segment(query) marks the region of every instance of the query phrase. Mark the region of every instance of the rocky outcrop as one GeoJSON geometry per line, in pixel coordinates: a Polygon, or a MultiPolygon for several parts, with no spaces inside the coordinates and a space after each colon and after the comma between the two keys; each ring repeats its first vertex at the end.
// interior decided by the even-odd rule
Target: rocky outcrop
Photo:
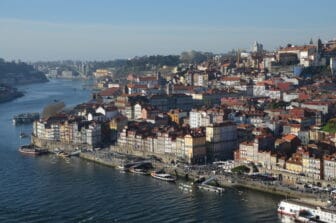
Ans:
{"type": "Polygon", "coordinates": [[[1,103],[13,100],[24,95],[22,94],[24,93],[17,91],[17,89],[3,84],[2,84],[0,84],[0,103],[1,103]]]}

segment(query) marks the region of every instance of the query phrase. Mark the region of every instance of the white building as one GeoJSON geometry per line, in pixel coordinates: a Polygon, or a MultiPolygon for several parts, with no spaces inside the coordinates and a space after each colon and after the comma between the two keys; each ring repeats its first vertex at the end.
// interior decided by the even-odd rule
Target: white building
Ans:
{"type": "Polygon", "coordinates": [[[62,71],[61,75],[62,73],[62,77],[67,78],[72,78],[73,74],[73,72],[72,71],[64,70],[66,71],[62,71]]]}
{"type": "Polygon", "coordinates": [[[317,110],[322,112],[324,115],[329,113],[329,105],[328,103],[312,101],[310,102],[306,102],[301,104],[301,107],[306,108],[317,110]]]}
{"type": "Polygon", "coordinates": [[[331,180],[336,180],[336,158],[335,153],[334,155],[328,156],[329,155],[324,156],[323,161],[324,176],[324,180],[333,181],[331,180]]]}
{"type": "Polygon", "coordinates": [[[283,95],[283,101],[287,102],[291,102],[291,101],[296,99],[300,96],[299,95],[298,93],[290,93],[284,92],[283,95]]]}
{"type": "Polygon", "coordinates": [[[252,52],[257,53],[262,53],[263,51],[263,45],[262,44],[257,42],[258,41],[255,41],[252,47],[252,52]]]}
{"type": "Polygon", "coordinates": [[[83,140],[83,143],[94,146],[98,145],[101,141],[101,125],[96,123],[91,123],[88,127],[84,128],[86,139],[87,140],[83,140]]]}
{"type": "Polygon", "coordinates": [[[331,71],[334,75],[336,72],[336,58],[330,58],[330,65],[331,71]]]}
{"type": "Polygon", "coordinates": [[[311,66],[316,64],[317,58],[317,50],[316,46],[312,45],[306,45],[302,46],[292,46],[281,49],[278,52],[278,56],[280,59],[280,55],[283,54],[296,54],[298,59],[300,63],[300,65],[302,65],[305,67],[311,66]]]}
{"type": "Polygon", "coordinates": [[[281,99],[282,97],[282,92],[280,90],[274,89],[269,89],[263,84],[258,84],[253,86],[253,96],[262,97],[270,97],[272,99],[281,99]]]}
{"type": "Polygon", "coordinates": [[[205,126],[209,124],[209,121],[207,115],[205,111],[200,111],[193,109],[189,112],[189,124],[191,128],[197,128],[203,126],[205,126]]]}
{"type": "Polygon", "coordinates": [[[141,117],[142,112],[142,108],[141,104],[137,103],[134,105],[134,119],[140,119],[141,117]]]}
{"type": "Polygon", "coordinates": [[[110,120],[114,118],[118,113],[118,109],[116,107],[112,106],[105,107],[101,106],[100,106],[96,109],[96,113],[98,113],[103,115],[107,118],[106,119],[110,120]]]}

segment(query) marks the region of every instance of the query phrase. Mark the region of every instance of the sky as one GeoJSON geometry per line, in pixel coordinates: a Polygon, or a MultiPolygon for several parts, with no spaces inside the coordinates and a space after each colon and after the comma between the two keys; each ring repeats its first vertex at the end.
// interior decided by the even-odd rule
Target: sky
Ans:
{"type": "Polygon", "coordinates": [[[219,53],[224,53],[233,49],[250,49],[254,41],[262,43],[266,49],[272,50],[288,43],[297,44],[304,44],[319,38],[325,41],[336,38],[336,0],[182,0],[0,0],[0,57],[9,60],[38,61],[73,59],[74,60],[108,60],[120,58],[130,58],[135,56],[179,54],[183,51],[195,50],[219,53]]]}

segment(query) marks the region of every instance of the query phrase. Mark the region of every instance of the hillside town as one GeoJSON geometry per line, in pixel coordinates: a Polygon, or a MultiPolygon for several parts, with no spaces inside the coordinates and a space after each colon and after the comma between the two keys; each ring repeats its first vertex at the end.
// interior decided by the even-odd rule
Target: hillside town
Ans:
{"type": "Polygon", "coordinates": [[[287,183],[312,183],[327,186],[336,186],[336,84],[334,76],[336,72],[336,39],[325,42],[311,40],[309,44],[296,46],[289,44],[272,52],[264,50],[261,43],[255,42],[249,51],[238,50],[227,55],[213,55],[200,63],[182,63],[175,67],[156,67],[149,73],[129,73],[123,78],[116,78],[112,69],[101,67],[92,73],[97,91],[93,93],[92,100],[78,105],[70,111],[62,112],[44,117],[33,123],[33,143],[44,145],[55,143],[92,151],[107,147],[124,154],[131,154],[145,157],[155,156],[169,163],[181,163],[191,165],[205,165],[217,161],[234,160],[235,166],[244,165],[256,167],[261,172],[282,178],[287,183]]]}

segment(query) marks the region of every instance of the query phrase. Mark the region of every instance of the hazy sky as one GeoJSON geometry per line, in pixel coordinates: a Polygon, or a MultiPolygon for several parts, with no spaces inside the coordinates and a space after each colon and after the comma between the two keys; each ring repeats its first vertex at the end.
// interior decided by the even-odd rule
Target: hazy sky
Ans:
{"type": "Polygon", "coordinates": [[[309,42],[310,38],[328,40],[336,37],[336,0],[201,0],[72,0],[0,0],[0,57],[8,60],[19,59],[27,61],[69,59],[98,60],[104,60],[154,54],[178,54],[183,51],[192,49],[220,53],[236,48],[249,49],[254,41],[258,41],[264,44],[264,48],[272,49],[287,43],[302,44],[309,42]]]}

